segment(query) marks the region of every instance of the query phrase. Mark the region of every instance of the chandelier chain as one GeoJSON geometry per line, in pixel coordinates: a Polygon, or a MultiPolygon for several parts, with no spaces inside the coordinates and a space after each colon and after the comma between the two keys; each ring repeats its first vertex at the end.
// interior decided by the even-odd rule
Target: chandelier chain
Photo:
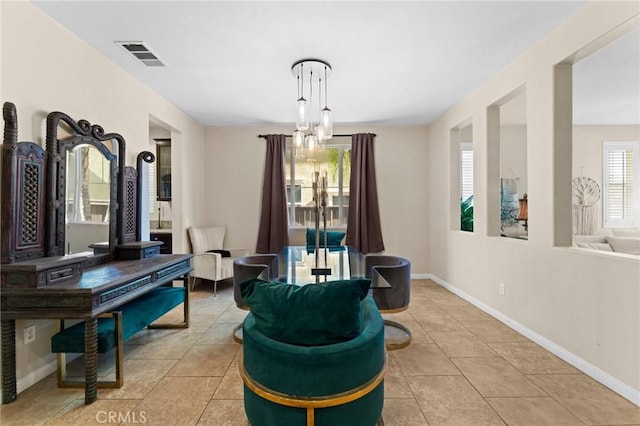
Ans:
{"type": "Polygon", "coordinates": [[[300,69],[299,80],[300,78],[301,84],[301,90],[300,99],[304,99],[304,79],[303,68],[304,64],[301,64],[300,69]],[[301,79],[300,77],[301,75],[302,77],[301,79]]]}
{"type": "Polygon", "coordinates": [[[324,106],[326,110],[327,106],[327,71],[327,67],[325,64],[324,68],[325,74],[325,93],[324,91],[325,97],[325,102],[324,106]]]}
{"type": "MultiPolygon", "coordinates": [[[[310,97],[309,102],[310,110],[311,108],[311,104],[313,100],[313,86],[312,82],[313,76],[313,70],[311,70],[310,75],[310,79],[309,88],[310,86],[309,95],[310,97]]],[[[309,121],[310,123],[310,128],[312,128],[312,122],[311,117],[309,121]]]]}

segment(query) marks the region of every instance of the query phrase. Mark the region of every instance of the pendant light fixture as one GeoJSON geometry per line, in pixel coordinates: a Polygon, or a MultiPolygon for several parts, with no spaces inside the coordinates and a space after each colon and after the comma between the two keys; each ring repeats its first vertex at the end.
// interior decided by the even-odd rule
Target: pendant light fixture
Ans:
{"type": "Polygon", "coordinates": [[[332,118],[332,112],[327,106],[327,68],[326,64],[324,68],[325,78],[325,91],[324,89],[325,101],[324,107],[320,113],[320,123],[322,128],[323,138],[328,140],[332,138],[333,133],[332,118]]]}
{"type": "Polygon", "coordinates": [[[298,72],[298,89],[297,112],[296,129],[300,131],[306,131],[309,127],[309,117],[306,98],[305,100],[304,95],[304,63],[301,63],[298,72]]]}
{"type": "MultiPolygon", "coordinates": [[[[322,124],[322,116],[320,112],[320,116],[317,124],[314,126],[313,131],[317,138],[318,145],[318,149],[323,150],[324,148],[326,138],[324,128],[322,124]]],[[[318,111],[321,111],[322,83],[322,78],[318,78],[318,111]]]]}
{"type": "Polygon", "coordinates": [[[331,111],[327,106],[327,81],[331,71],[331,66],[328,62],[318,59],[302,59],[294,63],[291,68],[293,74],[297,79],[298,98],[297,103],[296,129],[293,133],[293,141],[297,156],[304,156],[306,151],[310,151],[324,146],[325,141],[331,139],[333,133],[332,116],[331,111]],[[318,109],[316,110],[312,107],[314,102],[313,95],[313,84],[318,83],[318,109]],[[309,94],[308,101],[305,97],[305,87],[304,82],[307,78],[309,82],[309,94]],[[322,100],[323,78],[324,80],[324,108],[322,108],[322,100]]]}

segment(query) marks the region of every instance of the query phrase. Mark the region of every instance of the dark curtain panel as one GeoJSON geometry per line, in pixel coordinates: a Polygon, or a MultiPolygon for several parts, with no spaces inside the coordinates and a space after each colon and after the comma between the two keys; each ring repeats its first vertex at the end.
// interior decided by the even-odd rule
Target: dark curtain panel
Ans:
{"type": "Polygon", "coordinates": [[[264,173],[261,214],[256,253],[278,253],[281,249],[289,244],[288,233],[288,225],[286,199],[285,174],[284,169],[285,143],[286,137],[282,134],[277,135],[267,135],[266,142],[267,146],[264,173]]]}
{"type": "Polygon", "coordinates": [[[374,155],[374,135],[367,133],[352,135],[351,168],[349,204],[346,244],[355,247],[362,253],[369,253],[380,252],[384,250],[378,203],[374,155]]]}

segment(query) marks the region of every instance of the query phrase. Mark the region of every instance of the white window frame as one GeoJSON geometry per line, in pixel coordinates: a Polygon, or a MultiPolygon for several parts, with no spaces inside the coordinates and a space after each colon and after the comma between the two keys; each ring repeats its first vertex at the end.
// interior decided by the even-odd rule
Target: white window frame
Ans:
{"type": "Polygon", "coordinates": [[[148,165],[147,171],[148,169],[149,201],[149,216],[152,221],[154,217],[159,217],[157,208],[156,204],[157,196],[157,184],[156,182],[157,174],[155,161],[150,163],[147,163],[148,165]]]}
{"type": "Polygon", "coordinates": [[[463,201],[474,195],[474,151],[472,142],[460,142],[460,153],[459,157],[460,161],[460,201],[463,201]],[[470,162],[465,161],[465,152],[470,152],[470,162]],[[470,184],[465,183],[465,175],[470,175],[470,184]],[[470,166],[470,170],[465,170],[470,166]],[[470,191],[468,190],[470,185],[470,191]]]}
{"type": "MultiPolygon", "coordinates": [[[[603,228],[636,227],[640,225],[640,174],[639,141],[623,141],[619,142],[603,141],[602,167],[603,173],[602,179],[603,185],[602,201],[603,199],[603,228]],[[627,206],[623,207],[622,217],[611,217],[611,208],[612,200],[610,176],[611,175],[609,158],[611,154],[617,152],[630,152],[632,156],[631,169],[632,167],[630,180],[625,180],[625,176],[621,174],[618,179],[622,181],[620,185],[630,186],[627,206]]],[[[621,163],[619,168],[624,168],[625,164],[621,163]]],[[[618,201],[624,204],[623,200],[618,201]]]]}

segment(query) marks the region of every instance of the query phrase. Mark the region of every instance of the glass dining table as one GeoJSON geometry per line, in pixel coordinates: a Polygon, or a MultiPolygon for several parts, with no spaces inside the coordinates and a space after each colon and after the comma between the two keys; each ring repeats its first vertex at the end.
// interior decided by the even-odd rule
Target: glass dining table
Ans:
{"type": "MultiPolygon", "coordinates": [[[[365,255],[361,254],[356,248],[349,246],[342,246],[327,248],[320,248],[316,259],[315,247],[295,246],[287,246],[282,249],[278,255],[279,269],[279,282],[295,285],[304,285],[339,280],[344,280],[365,277],[365,255]],[[325,269],[327,274],[318,274],[313,272],[317,269],[325,269]]],[[[411,331],[405,326],[389,319],[384,319],[385,327],[385,342],[387,349],[400,349],[410,344],[412,337],[411,331]]],[[[391,285],[379,272],[378,268],[370,268],[371,286],[370,294],[376,289],[384,290],[391,289],[391,285]]]]}
{"type": "MultiPolygon", "coordinates": [[[[316,259],[315,247],[297,246],[286,246],[278,253],[279,271],[279,282],[295,285],[302,285],[332,281],[359,278],[365,278],[365,255],[361,254],[356,248],[349,246],[339,246],[319,249],[316,259]],[[315,269],[325,269],[327,273],[317,273],[315,269]]],[[[372,288],[390,288],[390,284],[381,276],[372,277],[372,288]]]]}
{"type": "Polygon", "coordinates": [[[342,246],[326,248],[320,248],[316,257],[315,247],[297,246],[286,246],[278,253],[279,271],[279,280],[287,284],[300,285],[362,277],[364,276],[364,259],[357,249],[347,246],[342,246]],[[315,267],[326,268],[328,275],[313,275],[315,267]]]}
{"type": "MultiPolygon", "coordinates": [[[[365,255],[361,254],[356,248],[349,246],[341,246],[319,249],[318,258],[319,266],[316,261],[315,247],[297,246],[285,246],[278,254],[278,281],[283,283],[300,286],[338,280],[345,280],[365,277],[365,255]],[[328,270],[327,274],[316,275],[313,270],[318,267],[328,270]]],[[[384,289],[392,287],[374,268],[372,272],[372,280],[371,289],[376,288],[384,289]]],[[[242,323],[234,328],[233,339],[242,345],[242,323]]]]}

